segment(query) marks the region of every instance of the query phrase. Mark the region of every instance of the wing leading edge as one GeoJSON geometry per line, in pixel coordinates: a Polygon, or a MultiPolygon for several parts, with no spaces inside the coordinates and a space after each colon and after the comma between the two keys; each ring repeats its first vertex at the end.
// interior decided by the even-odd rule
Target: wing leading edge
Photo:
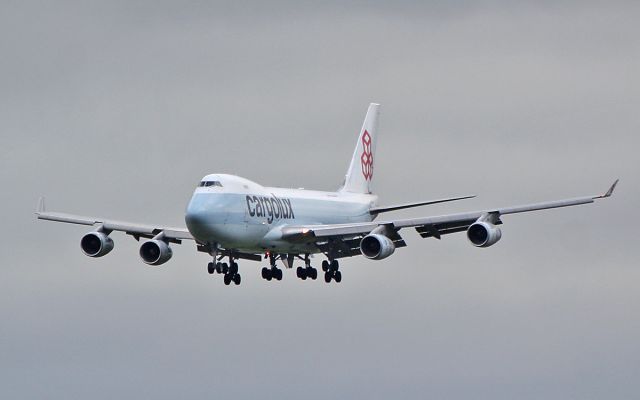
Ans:
{"type": "Polygon", "coordinates": [[[463,196],[459,197],[442,199],[438,200],[433,200],[421,202],[409,203],[384,207],[378,207],[370,209],[369,212],[372,215],[376,215],[381,213],[422,206],[442,203],[474,198],[477,197],[474,195],[467,196],[463,196]]]}

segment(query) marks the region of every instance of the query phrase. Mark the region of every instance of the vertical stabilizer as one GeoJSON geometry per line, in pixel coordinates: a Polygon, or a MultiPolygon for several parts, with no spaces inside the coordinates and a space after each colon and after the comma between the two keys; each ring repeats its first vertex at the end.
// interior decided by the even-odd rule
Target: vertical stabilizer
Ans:
{"type": "Polygon", "coordinates": [[[379,110],[380,105],[372,102],[369,107],[362,127],[356,145],[349,168],[346,175],[344,184],[340,191],[356,193],[371,193],[371,186],[374,170],[379,110]]]}

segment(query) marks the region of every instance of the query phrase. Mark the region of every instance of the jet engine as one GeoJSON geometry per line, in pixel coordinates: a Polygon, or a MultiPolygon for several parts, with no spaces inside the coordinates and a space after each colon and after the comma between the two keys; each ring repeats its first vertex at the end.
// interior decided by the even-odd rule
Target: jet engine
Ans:
{"type": "Polygon", "coordinates": [[[172,250],[166,242],[162,240],[153,239],[146,242],[141,245],[139,252],[142,259],[146,264],[157,266],[162,264],[168,261],[172,256],[172,250]]]}
{"type": "Polygon", "coordinates": [[[380,260],[388,257],[395,252],[395,246],[391,240],[386,236],[379,234],[370,234],[361,239],[360,245],[361,253],[369,259],[380,260]]]}
{"type": "Polygon", "coordinates": [[[100,257],[105,255],[109,253],[114,247],[114,243],[112,239],[106,234],[102,232],[98,231],[94,231],[87,234],[82,237],[80,245],[82,250],[85,255],[92,257],[100,257]]]}
{"type": "Polygon", "coordinates": [[[494,225],[488,222],[482,221],[478,221],[468,227],[467,232],[467,236],[470,241],[474,246],[479,247],[488,247],[498,242],[501,238],[501,230],[494,225]]]}

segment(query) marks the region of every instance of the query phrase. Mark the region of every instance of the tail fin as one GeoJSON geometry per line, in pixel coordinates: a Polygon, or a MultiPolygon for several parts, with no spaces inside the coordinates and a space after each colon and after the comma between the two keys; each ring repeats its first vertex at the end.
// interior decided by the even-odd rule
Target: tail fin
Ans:
{"type": "Polygon", "coordinates": [[[346,175],[344,185],[339,191],[357,193],[371,193],[371,184],[373,176],[377,135],[378,118],[380,105],[372,102],[369,106],[351,161],[349,168],[346,175]]]}

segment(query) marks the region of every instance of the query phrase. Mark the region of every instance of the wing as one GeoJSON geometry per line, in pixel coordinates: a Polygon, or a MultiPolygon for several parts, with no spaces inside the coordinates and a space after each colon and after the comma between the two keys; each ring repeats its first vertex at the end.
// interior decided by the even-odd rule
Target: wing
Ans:
{"type": "Polygon", "coordinates": [[[422,238],[432,237],[440,239],[442,235],[465,231],[478,220],[487,220],[496,225],[502,224],[500,217],[504,215],[580,205],[592,203],[597,199],[610,197],[618,182],[617,179],[605,194],[517,206],[438,216],[419,218],[378,221],[361,223],[325,225],[291,226],[281,228],[283,239],[295,242],[301,242],[316,243],[323,252],[332,251],[336,258],[352,256],[360,254],[359,245],[359,240],[364,236],[371,233],[382,233],[394,242],[397,248],[406,246],[398,232],[402,228],[415,228],[422,238]]]}
{"type": "Polygon", "coordinates": [[[63,213],[45,211],[44,198],[41,198],[36,213],[38,219],[67,223],[83,225],[94,226],[108,232],[115,231],[125,232],[138,240],[141,238],[152,238],[162,233],[165,241],[179,244],[183,240],[193,240],[193,238],[186,228],[177,228],[149,225],[118,221],[102,218],[81,216],[63,213]]]}

